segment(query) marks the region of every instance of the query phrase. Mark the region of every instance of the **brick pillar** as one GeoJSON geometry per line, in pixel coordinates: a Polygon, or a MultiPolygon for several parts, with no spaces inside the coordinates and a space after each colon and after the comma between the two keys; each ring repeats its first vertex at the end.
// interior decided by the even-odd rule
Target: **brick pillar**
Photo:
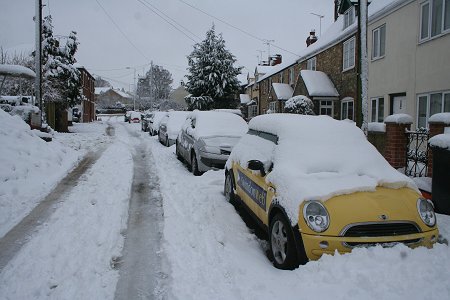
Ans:
{"type": "Polygon", "coordinates": [[[406,120],[401,120],[394,118],[388,118],[390,117],[394,117],[395,115],[387,117],[385,121],[386,127],[386,139],[385,158],[391,165],[393,167],[397,169],[400,168],[404,168],[406,164],[406,157],[407,137],[405,133],[406,129],[410,130],[410,126],[412,123],[412,121],[406,120]]]}
{"type": "MultiPolygon", "coordinates": [[[[444,128],[449,125],[443,122],[435,121],[429,121],[429,138],[431,138],[434,136],[445,133],[444,132],[444,128]]],[[[433,157],[432,149],[429,149],[428,154],[428,168],[427,177],[432,177],[433,157]]]]}

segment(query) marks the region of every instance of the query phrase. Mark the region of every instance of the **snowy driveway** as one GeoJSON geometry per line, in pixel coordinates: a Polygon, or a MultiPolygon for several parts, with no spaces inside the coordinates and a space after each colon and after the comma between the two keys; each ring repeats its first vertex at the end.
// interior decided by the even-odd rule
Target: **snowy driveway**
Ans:
{"type": "MultiPolygon", "coordinates": [[[[292,271],[283,271],[275,269],[265,255],[266,242],[259,239],[248,229],[232,205],[227,203],[222,193],[224,176],[223,171],[211,171],[195,178],[175,156],[174,147],[166,148],[159,144],[156,138],[140,131],[139,124],[112,123],[115,137],[97,139],[107,145],[101,156],[78,180],[61,201],[53,206],[54,212],[27,238],[27,242],[0,272],[0,299],[109,299],[119,298],[192,299],[293,299],[313,297],[323,299],[450,299],[450,251],[447,245],[436,245],[432,250],[421,248],[413,250],[401,245],[386,249],[380,247],[357,249],[351,254],[324,257],[292,271]],[[143,232],[136,229],[150,224],[153,232],[143,232]],[[148,283],[134,282],[133,277],[140,275],[148,283]],[[128,269],[134,263],[142,263],[144,268],[128,269]],[[120,285],[129,286],[136,283],[130,293],[120,285]],[[163,221],[150,222],[149,218],[157,220],[163,216],[163,221]],[[146,201],[147,194],[155,201],[146,201]]],[[[76,134],[55,136],[65,145],[84,153],[106,129],[107,123],[78,126],[76,134]]],[[[440,228],[446,237],[450,237],[450,217],[439,216],[440,228]]]]}

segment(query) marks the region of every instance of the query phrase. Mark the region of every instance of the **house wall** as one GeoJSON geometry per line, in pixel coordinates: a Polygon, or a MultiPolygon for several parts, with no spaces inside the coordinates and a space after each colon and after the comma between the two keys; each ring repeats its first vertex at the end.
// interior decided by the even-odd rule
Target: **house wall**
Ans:
{"type": "Polygon", "coordinates": [[[81,73],[82,89],[82,93],[84,97],[82,101],[82,111],[83,113],[82,118],[82,122],[92,122],[95,118],[95,100],[94,83],[95,79],[88,71],[83,68],[79,69],[81,73]]]}
{"type": "MultiPolygon", "coordinates": [[[[450,81],[448,77],[450,70],[449,56],[450,50],[450,33],[442,36],[419,44],[420,16],[420,0],[410,2],[396,10],[392,13],[370,23],[368,29],[369,67],[369,99],[376,97],[384,97],[384,117],[392,113],[392,105],[391,100],[393,94],[406,93],[406,113],[413,117],[414,122],[411,128],[417,128],[417,95],[423,93],[450,90],[450,81]],[[385,56],[377,60],[372,60],[372,31],[386,23],[386,37],[385,56]]],[[[369,103],[369,116],[371,113],[371,108],[369,103]]]]}

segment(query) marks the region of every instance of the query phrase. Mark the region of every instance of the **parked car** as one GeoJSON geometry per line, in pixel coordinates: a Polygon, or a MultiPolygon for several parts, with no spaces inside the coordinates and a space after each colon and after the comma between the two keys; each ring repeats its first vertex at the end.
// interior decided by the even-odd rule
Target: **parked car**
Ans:
{"type": "Polygon", "coordinates": [[[158,135],[160,122],[163,118],[163,117],[167,115],[167,112],[155,111],[152,118],[150,119],[149,128],[149,133],[151,136],[158,135]]]}
{"type": "Polygon", "coordinates": [[[182,111],[171,111],[161,120],[158,135],[160,143],[168,147],[174,144],[179,133],[186,119],[190,112],[182,111]]]}
{"type": "Polygon", "coordinates": [[[248,130],[247,124],[242,118],[237,115],[225,112],[207,111],[195,111],[189,114],[176,140],[176,154],[178,158],[187,161],[189,168],[196,176],[200,175],[204,172],[213,168],[223,168],[233,147],[248,130]]]}
{"type": "Polygon", "coordinates": [[[243,204],[268,234],[270,250],[275,268],[292,269],[311,260],[315,260],[326,254],[350,252],[353,248],[377,245],[390,246],[400,242],[411,247],[423,246],[430,247],[438,240],[438,230],[432,203],[422,197],[412,180],[394,169],[367,140],[362,131],[351,122],[335,120],[326,116],[307,116],[284,114],[273,114],[254,117],[249,124],[249,131],[234,148],[226,164],[224,194],[229,201],[243,204]]]}
{"type": "Polygon", "coordinates": [[[141,115],[141,130],[145,132],[147,132],[149,131],[149,127],[150,121],[153,115],[153,112],[147,112],[141,115]]]}
{"type": "Polygon", "coordinates": [[[139,123],[141,120],[141,114],[140,112],[132,111],[130,115],[130,121],[128,122],[133,123],[139,123]]]}

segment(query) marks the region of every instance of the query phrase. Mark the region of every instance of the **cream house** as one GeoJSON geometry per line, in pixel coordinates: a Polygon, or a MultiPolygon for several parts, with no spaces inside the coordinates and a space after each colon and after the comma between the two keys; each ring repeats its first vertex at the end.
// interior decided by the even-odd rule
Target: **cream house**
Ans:
{"type": "MultiPolygon", "coordinates": [[[[411,115],[415,121],[412,128],[427,127],[428,120],[431,115],[441,112],[450,112],[450,0],[393,0],[384,8],[370,18],[368,29],[369,66],[369,122],[382,122],[386,116],[397,113],[405,113],[411,115]]],[[[374,5],[377,0],[372,1],[374,5]]]]}

